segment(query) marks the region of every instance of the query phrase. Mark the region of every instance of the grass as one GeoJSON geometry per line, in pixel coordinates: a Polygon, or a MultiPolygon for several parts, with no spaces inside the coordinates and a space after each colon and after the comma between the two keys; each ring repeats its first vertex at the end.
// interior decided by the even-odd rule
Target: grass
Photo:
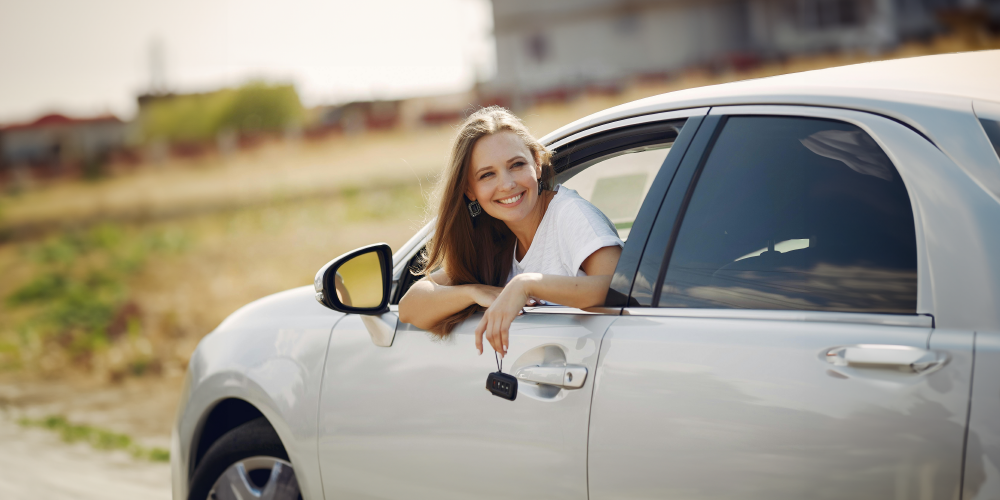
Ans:
{"type": "Polygon", "coordinates": [[[51,415],[41,419],[31,419],[25,418],[19,419],[18,423],[25,427],[36,427],[58,432],[64,442],[70,443],[81,442],[87,442],[96,449],[113,451],[114,450],[125,450],[135,458],[157,462],[170,462],[170,451],[157,447],[146,447],[136,444],[131,436],[84,424],[73,424],[64,417],[59,415],[51,415]]]}
{"type": "MultiPolygon", "coordinates": [[[[46,349],[61,348],[77,361],[85,361],[95,352],[107,346],[119,337],[136,337],[139,333],[139,309],[130,298],[128,282],[150,257],[160,254],[181,252],[190,243],[184,233],[177,231],[133,230],[112,224],[102,224],[86,230],[78,230],[55,235],[21,248],[21,265],[27,269],[28,278],[4,297],[4,309],[17,318],[12,322],[4,321],[6,329],[14,330],[22,339],[35,339],[46,349]]],[[[22,355],[9,360],[11,351],[17,352],[18,342],[11,342],[8,335],[0,338],[5,341],[0,349],[2,365],[22,364],[26,361],[22,355]]],[[[141,364],[141,359],[130,362],[141,364]]]]}
{"type": "Polygon", "coordinates": [[[81,371],[110,381],[182,371],[197,341],[240,306],[266,295],[310,283],[315,272],[331,258],[362,245],[384,240],[395,249],[418,229],[424,219],[425,193],[419,181],[360,189],[345,187],[337,196],[290,199],[241,208],[190,215],[182,218],[134,223],[109,222],[49,235],[43,239],[0,243],[0,297],[0,369],[34,372],[46,376],[63,376],[81,371]]]}

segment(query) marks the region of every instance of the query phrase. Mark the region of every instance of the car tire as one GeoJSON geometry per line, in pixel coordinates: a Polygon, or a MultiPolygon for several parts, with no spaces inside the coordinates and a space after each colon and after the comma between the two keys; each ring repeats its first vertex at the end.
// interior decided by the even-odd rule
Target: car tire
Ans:
{"type": "Polygon", "coordinates": [[[229,431],[212,444],[197,467],[190,485],[189,500],[224,500],[240,498],[244,499],[289,500],[301,499],[297,481],[286,452],[277,434],[264,417],[246,423],[229,431]]]}

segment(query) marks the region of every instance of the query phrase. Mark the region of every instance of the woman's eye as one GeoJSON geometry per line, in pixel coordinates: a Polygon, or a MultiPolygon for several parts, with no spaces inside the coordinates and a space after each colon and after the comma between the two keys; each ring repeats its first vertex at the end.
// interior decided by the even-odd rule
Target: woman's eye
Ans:
{"type": "Polygon", "coordinates": [[[522,166],[526,163],[519,161],[511,165],[511,168],[517,168],[522,166]]]}
{"type": "Polygon", "coordinates": [[[480,180],[486,179],[488,177],[494,175],[490,172],[487,172],[480,176],[480,180]]]}

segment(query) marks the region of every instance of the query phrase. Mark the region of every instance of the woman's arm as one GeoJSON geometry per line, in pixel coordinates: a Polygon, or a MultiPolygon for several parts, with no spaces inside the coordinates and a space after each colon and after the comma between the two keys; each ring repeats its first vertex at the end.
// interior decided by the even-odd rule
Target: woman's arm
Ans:
{"type": "Polygon", "coordinates": [[[494,349],[503,356],[507,354],[509,326],[529,299],[539,299],[581,309],[604,304],[614,271],[621,253],[621,248],[617,246],[609,246],[597,250],[586,259],[581,266],[587,276],[564,276],[529,273],[517,275],[503,289],[486,311],[476,330],[476,347],[481,355],[483,351],[483,339],[484,335],[494,349]]]}
{"type": "Polygon", "coordinates": [[[477,284],[465,285],[452,285],[446,273],[442,270],[433,273],[428,277],[415,282],[399,302],[399,320],[425,330],[429,330],[448,317],[463,310],[472,305],[477,304],[484,307],[490,307],[503,288],[477,284]]]}

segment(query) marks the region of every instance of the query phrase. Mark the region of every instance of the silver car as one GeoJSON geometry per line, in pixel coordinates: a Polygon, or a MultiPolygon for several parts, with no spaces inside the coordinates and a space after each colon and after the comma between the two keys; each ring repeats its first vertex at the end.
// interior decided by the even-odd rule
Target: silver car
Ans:
{"type": "Polygon", "coordinates": [[[604,306],[584,311],[560,306],[531,307],[513,323],[505,371],[518,379],[514,401],[491,396],[483,386],[496,361],[474,349],[475,316],[443,340],[398,320],[396,303],[416,278],[410,271],[432,232],[433,222],[393,253],[385,244],[370,245],[336,259],[319,271],[314,285],[272,295],[240,308],[202,341],[191,359],[171,448],[174,498],[380,498],[723,499],[828,498],[1000,499],[1000,50],[873,63],[674,92],[615,107],[567,125],[541,140],[553,150],[558,182],[576,190],[607,214],[626,242],[604,306]]]}

